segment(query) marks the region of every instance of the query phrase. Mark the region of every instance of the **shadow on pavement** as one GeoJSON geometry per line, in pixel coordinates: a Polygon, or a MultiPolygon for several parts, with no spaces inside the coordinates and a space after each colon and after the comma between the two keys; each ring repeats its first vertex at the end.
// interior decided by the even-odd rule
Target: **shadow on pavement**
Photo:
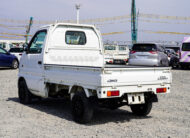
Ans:
{"type": "MultiPolygon", "coordinates": [[[[71,104],[70,100],[56,99],[44,99],[40,101],[38,100],[34,101],[30,104],[25,106],[27,106],[37,110],[62,118],[66,119],[66,120],[70,121],[74,120],[72,119],[71,108],[71,104]]],[[[94,125],[103,124],[111,122],[116,123],[121,123],[128,122],[132,119],[147,119],[152,118],[151,116],[141,117],[133,115],[130,111],[128,111],[121,109],[112,110],[101,108],[95,108],[95,110],[93,118],[90,123],[84,125],[90,126],[94,125]]],[[[12,101],[18,103],[20,103],[18,98],[16,97],[14,98],[8,98],[7,101],[12,101]]]]}

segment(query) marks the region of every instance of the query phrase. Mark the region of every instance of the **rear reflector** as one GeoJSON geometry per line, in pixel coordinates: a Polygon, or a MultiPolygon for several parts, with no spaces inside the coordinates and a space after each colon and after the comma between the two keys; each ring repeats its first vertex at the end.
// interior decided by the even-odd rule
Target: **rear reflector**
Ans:
{"type": "Polygon", "coordinates": [[[131,54],[133,54],[137,52],[132,50],[130,53],[131,54]]]}
{"type": "Polygon", "coordinates": [[[158,93],[166,93],[167,92],[167,88],[157,88],[156,91],[158,93]]]}
{"type": "Polygon", "coordinates": [[[148,51],[152,54],[157,54],[157,52],[155,51],[148,51]]]}
{"type": "Polygon", "coordinates": [[[107,91],[107,95],[108,97],[113,96],[119,96],[119,91],[107,91]]]}

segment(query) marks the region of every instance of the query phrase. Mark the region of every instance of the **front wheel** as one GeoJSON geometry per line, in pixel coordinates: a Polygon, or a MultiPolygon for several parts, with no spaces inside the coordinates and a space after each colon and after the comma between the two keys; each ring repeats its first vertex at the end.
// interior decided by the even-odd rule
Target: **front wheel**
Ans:
{"type": "Polygon", "coordinates": [[[89,100],[86,96],[84,92],[76,92],[72,99],[72,112],[73,118],[76,122],[84,124],[89,122],[92,118],[93,114],[93,108],[90,101],[89,100]]]}
{"type": "Polygon", "coordinates": [[[25,81],[23,80],[19,82],[18,90],[18,94],[20,102],[20,103],[24,104],[28,104],[31,103],[32,97],[32,95],[28,89],[25,81]]]}
{"type": "Polygon", "coordinates": [[[144,104],[131,105],[130,107],[132,111],[135,115],[141,116],[145,116],[149,114],[152,108],[152,102],[148,102],[144,104]]]}

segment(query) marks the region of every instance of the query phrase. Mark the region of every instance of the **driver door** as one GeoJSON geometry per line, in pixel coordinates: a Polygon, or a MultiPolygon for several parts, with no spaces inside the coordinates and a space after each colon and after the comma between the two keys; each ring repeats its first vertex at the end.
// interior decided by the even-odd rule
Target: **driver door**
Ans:
{"type": "Polygon", "coordinates": [[[39,30],[34,36],[30,42],[28,46],[28,50],[23,54],[22,60],[24,60],[23,65],[19,66],[23,69],[23,72],[25,72],[25,79],[27,83],[27,85],[30,91],[35,94],[44,97],[46,97],[44,89],[45,89],[44,83],[44,79],[43,62],[43,53],[46,40],[47,30],[39,30]]]}

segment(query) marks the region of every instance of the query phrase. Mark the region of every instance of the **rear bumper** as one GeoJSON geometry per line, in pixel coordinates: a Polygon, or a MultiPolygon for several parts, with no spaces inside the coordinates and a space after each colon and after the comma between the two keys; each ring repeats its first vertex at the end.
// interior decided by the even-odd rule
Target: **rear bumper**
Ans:
{"type": "Polygon", "coordinates": [[[137,59],[139,60],[135,59],[129,59],[129,63],[128,61],[129,65],[141,65],[154,66],[158,66],[159,64],[158,65],[158,60],[156,59],[152,60],[154,59],[137,59]]]}
{"type": "Polygon", "coordinates": [[[153,85],[138,85],[130,86],[126,86],[110,87],[112,86],[108,87],[103,87],[98,89],[97,94],[99,99],[106,98],[116,98],[124,96],[125,94],[140,93],[144,93],[151,92],[155,94],[157,94],[156,89],[159,88],[167,88],[167,92],[164,93],[170,93],[170,86],[171,88],[170,84],[155,84],[153,85]],[[108,97],[107,94],[108,91],[119,91],[119,96],[108,97]]]}
{"type": "Polygon", "coordinates": [[[125,60],[121,59],[114,59],[113,62],[115,64],[125,64],[127,62],[125,60]]]}

